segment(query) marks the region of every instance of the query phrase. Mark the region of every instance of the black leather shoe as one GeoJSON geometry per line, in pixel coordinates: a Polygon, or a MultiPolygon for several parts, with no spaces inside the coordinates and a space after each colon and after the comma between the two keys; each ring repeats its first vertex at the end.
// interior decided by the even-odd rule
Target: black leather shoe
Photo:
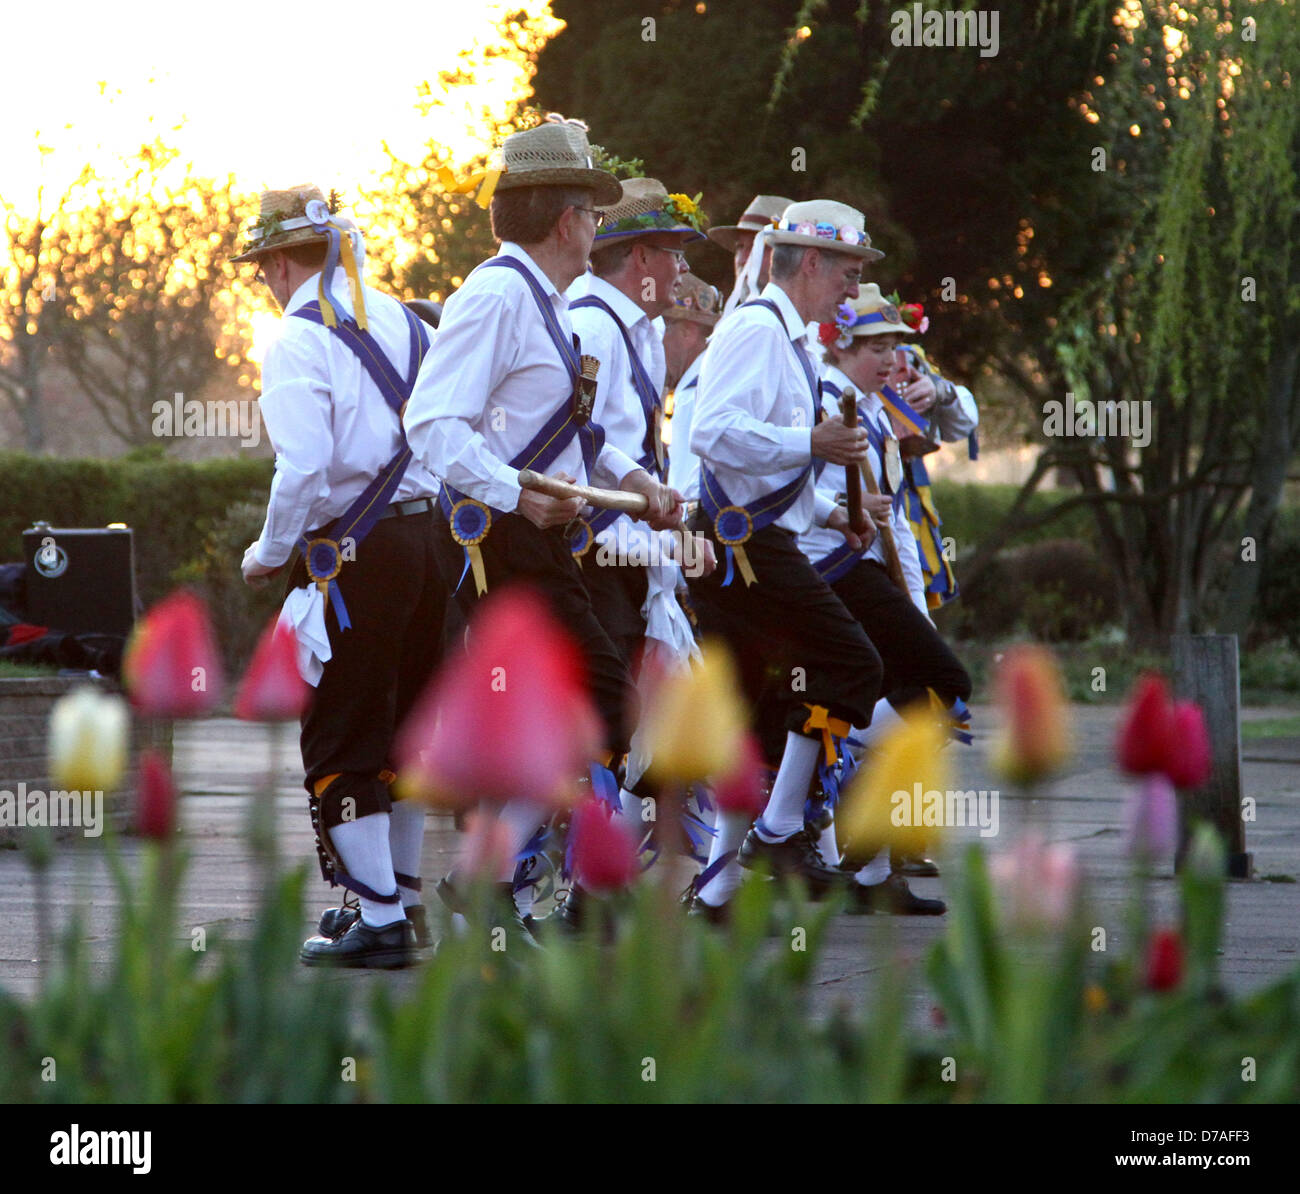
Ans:
{"type": "MultiPolygon", "coordinates": [[[[360,918],[360,907],[346,905],[341,907],[328,909],[322,914],[318,926],[318,931],[321,936],[336,940],[360,918]]],[[[417,948],[426,949],[432,945],[432,939],[428,928],[426,911],[423,905],[405,906],[404,911],[408,920],[414,928],[417,948]]]]}
{"type": "Polygon", "coordinates": [[[414,965],[417,960],[414,928],[409,921],[403,920],[382,928],[374,928],[358,920],[338,938],[314,937],[305,942],[300,952],[300,960],[307,965],[361,968],[398,969],[414,965]]]}
{"type": "Polygon", "coordinates": [[[912,893],[906,881],[900,874],[892,873],[883,883],[867,886],[854,881],[850,890],[850,900],[846,912],[858,915],[885,912],[897,915],[943,915],[946,911],[946,905],[942,900],[919,897],[912,893]]]}
{"type": "Polygon", "coordinates": [[[821,856],[816,840],[806,827],[783,840],[773,843],[766,842],[751,827],[738,852],[737,859],[742,867],[753,870],[765,870],[777,875],[795,875],[803,878],[816,893],[824,893],[845,882],[846,876],[842,871],[829,866],[821,856]]]}
{"type": "MultiPolygon", "coordinates": [[[[487,922],[491,927],[505,927],[510,938],[515,939],[531,948],[539,947],[532,930],[533,917],[524,918],[519,913],[514,899],[512,882],[507,881],[494,884],[494,895],[487,906],[487,922]]],[[[459,914],[472,922],[477,915],[478,910],[474,908],[469,897],[452,883],[449,877],[445,877],[438,882],[436,889],[438,896],[449,910],[459,914]]]]}
{"type": "Polygon", "coordinates": [[[902,855],[893,861],[893,871],[906,877],[938,877],[941,873],[936,863],[932,860],[921,855],[902,855]]]}
{"type": "Polygon", "coordinates": [[[688,906],[688,917],[701,919],[713,926],[725,927],[731,923],[731,912],[729,903],[716,906],[706,903],[698,896],[694,896],[688,906]]]}

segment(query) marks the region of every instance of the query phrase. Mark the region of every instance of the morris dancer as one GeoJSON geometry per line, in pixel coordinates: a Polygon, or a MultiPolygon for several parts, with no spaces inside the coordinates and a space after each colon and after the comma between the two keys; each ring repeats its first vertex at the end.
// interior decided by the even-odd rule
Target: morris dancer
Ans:
{"type": "MultiPolygon", "coordinates": [[[[635,697],[627,665],[598,620],[564,530],[580,514],[580,502],[521,489],[516,474],[524,467],[569,480],[644,494],[649,504],[647,520],[655,530],[680,522],[680,503],[652,475],[612,444],[592,417],[593,388],[586,382],[564,292],[584,270],[601,215],[595,205],[615,204],[623,193],[615,176],[593,167],[584,124],[553,116],[538,127],[508,136],[503,146],[504,168],[491,201],[492,230],[502,246],[446,302],[437,336],[415,386],[404,420],[416,457],[444,481],[434,542],[449,575],[462,577],[455,595],[467,615],[484,592],[517,580],[534,585],[582,650],[593,698],[603,721],[607,764],[628,750],[635,697]]],[[[501,815],[512,839],[512,855],[521,853],[540,826],[540,811],[525,803],[508,806],[501,815]]],[[[494,912],[506,925],[521,927],[511,892],[514,861],[499,878],[501,898],[494,912]]],[[[451,875],[439,885],[439,893],[454,911],[464,911],[463,896],[451,875]]],[[[592,778],[612,798],[618,790],[612,772],[603,766],[592,778]]]]}
{"type": "MultiPolygon", "coordinates": [[[[894,349],[913,330],[902,322],[897,306],[883,297],[875,283],[864,286],[858,298],[838,309],[835,321],[821,324],[826,366],[821,382],[826,413],[839,412],[841,394],[851,385],[858,395],[858,416],[871,441],[870,463],[880,496],[863,495],[864,510],[892,524],[896,557],[908,590],[904,592],[889,576],[884,534],[875,534],[866,554],[855,553],[838,534],[815,527],[800,537],[800,547],[862,626],[880,654],[884,670],[881,699],[876,704],[870,727],[859,734],[867,748],[901,721],[898,711],[928,699],[931,692],[944,707],[962,709],[971,689],[968,674],[934,628],[928,616],[920,564],[904,508],[903,473],[900,448],[879,392],[894,371],[894,349]]],[[[907,914],[940,914],[946,909],[942,901],[917,898],[900,874],[890,872],[889,852],[885,851],[856,873],[851,911],[870,911],[880,908],[907,914]]],[[[834,499],[847,490],[844,468],[828,464],[818,477],[818,490],[834,499]]],[[[833,823],[824,829],[819,844],[828,862],[839,859],[833,823]]]]}
{"type": "Polygon", "coordinates": [[[736,224],[712,227],[707,234],[710,240],[732,254],[735,283],[724,308],[724,313],[729,314],[738,306],[759,293],[769,280],[767,272],[771,249],[770,244],[766,244],[750,270],[751,254],[758,233],[771,226],[794,201],[783,196],[756,195],[736,224]]]}
{"type": "Polygon", "coordinates": [[[803,877],[816,890],[826,890],[846,877],[824,860],[804,823],[804,806],[819,757],[835,758],[835,739],[870,721],[882,677],[881,659],[856,620],[798,548],[796,537],[815,522],[841,532],[856,551],[865,546],[849,527],[846,512],[814,489],[814,465],[821,461],[856,467],[867,456],[867,431],[846,426],[839,415],[817,422],[820,399],[816,369],[802,345],[807,322],[832,320],[838,304],[857,295],[862,263],[884,255],[871,247],[860,212],[841,203],[818,200],[789,206],[770,235],[773,246],[770,281],[760,297],[723,320],[714,335],[702,371],[690,447],[701,456],[701,507],[693,526],[710,534],[727,561],[710,577],[692,581],[691,590],[702,632],[719,632],[732,648],[752,696],[762,677],[755,675],[777,643],[788,648],[792,687],[784,695],[786,740],[768,805],[752,829],[732,815],[721,819],[708,866],[697,886],[693,909],[715,919],[740,880],[733,856],[745,867],[765,867],[803,877]]]}
{"type": "Polygon", "coordinates": [[[250,585],[281,570],[297,547],[303,554],[291,570],[284,614],[298,630],[304,675],[317,689],[302,722],[301,747],[323,875],[361,897],[359,906],[328,911],[300,955],[306,964],[391,968],[411,964],[417,942],[427,943],[419,875],[424,822],[423,805],[390,799],[392,736],[437,664],[446,595],[433,553],[433,512],[439,483],[420,463],[411,460],[399,417],[429,343],[424,325],[398,301],[361,284],[363,253],[355,224],[332,213],[319,189],[307,186],[264,193],[249,247],[233,261],[254,261],[285,317],[263,363],[262,415],[276,452],[276,470],[261,536],[245,553],[241,571],[250,585]]]}
{"type": "Polygon", "coordinates": [[[672,394],[670,419],[669,484],[689,501],[698,499],[698,459],[690,450],[689,443],[700,371],[709,335],[719,320],[720,295],[716,289],[688,272],[679,279],[673,305],[665,313],[666,329],[663,340],[667,369],[667,384],[672,394]]]}

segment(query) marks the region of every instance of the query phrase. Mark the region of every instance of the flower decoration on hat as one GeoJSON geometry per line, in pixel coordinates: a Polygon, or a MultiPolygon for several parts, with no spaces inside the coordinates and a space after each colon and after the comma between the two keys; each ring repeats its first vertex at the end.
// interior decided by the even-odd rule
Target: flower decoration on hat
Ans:
{"type": "Polygon", "coordinates": [[[914,332],[922,334],[928,330],[930,320],[924,314],[923,305],[918,303],[903,303],[897,291],[885,297],[896,308],[898,313],[895,322],[900,321],[914,332]]]}
{"type": "Polygon", "coordinates": [[[852,330],[857,318],[856,313],[848,303],[842,303],[837,308],[834,322],[820,323],[818,337],[820,344],[828,347],[832,345],[841,349],[849,347],[852,341],[852,330]]]}
{"type": "Polygon", "coordinates": [[[683,194],[674,193],[669,195],[664,209],[681,223],[688,224],[698,232],[702,232],[707,221],[700,206],[703,193],[698,193],[693,199],[683,194]]]}

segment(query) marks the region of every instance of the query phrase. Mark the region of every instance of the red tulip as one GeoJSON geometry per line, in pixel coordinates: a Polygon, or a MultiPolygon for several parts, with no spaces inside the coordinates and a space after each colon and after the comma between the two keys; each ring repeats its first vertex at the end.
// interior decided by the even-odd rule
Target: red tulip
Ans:
{"type": "Polygon", "coordinates": [[[752,818],[758,816],[766,805],[766,798],[762,789],[765,766],[757,741],[752,733],[747,733],[743,738],[740,751],[733,769],[714,783],[714,790],[718,806],[722,812],[743,813],[752,818]]]}
{"type": "Polygon", "coordinates": [[[592,800],[584,803],[576,810],[570,830],[573,842],[573,863],[575,878],[586,889],[597,893],[619,890],[629,886],[637,876],[639,870],[632,840],[620,824],[616,824],[609,810],[600,802],[592,800]]]}
{"type": "Polygon", "coordinates": [[[1071,742],[1068,720],[1069,712],[1058,665],[1048,648],[1032,644],[1021,644],[1009,648],[1001,660],[996,677],[996,697],[1002,716],[1002,728],[991,749],[991,762],[994,768],[1015,782],[1032,784],[1059,769],[1069,757],[1071,742]]]}
{"type": "Polygon", "coordinates": [[[1117,750],[1121,768],[1127,772],[1140,775],[1156,771],[1166,771],[1168,762],[1177,752],[1174,734],[1173,707],[1165,680],[1157,674],[1147,673],[1141,677],[1134,691],[1120,733],[1117,750]]]}
{"type": "Polygon", "coordinates": [[[468,650],[450,659],[423,694],[400,731],[395,748],[401,784],[410,792],[447,807],[463,807],[481,800],[530,800],[544,807],[567,806],[573,801],[577,779],[600,747],[601,731],[583,682],[581,659],[570,638],[551,618],[537,594],[517,587],[486,599],[472,626],[468,650]]]}
{"type": "Polygon", "coordinates": [[[212,711],[220,698],[223,681],[222,670],[203,602],[189,590],[178,590],[151,609],[133,631],[123,662],[123,674],[133,706],[146,716],[166,718],[195,718],[212,711]]]}
{"type": "Polygon", "coordinates": [[[1166,762],[1165,771],[1171,783],[1177,788],[1190,789],[1199,787],[1208,779],[1212,769],[1212,753],[1203,715],[1199,706],[1192,702],[1177,702],[1173,707],[1173,737],[1174,748],[1166,762]]]}
{"type": "Polygon", "coordinates": [[[466,834],[457,871],[458,875],[495,882],[510,863],[511,837],[509,829],[495,816],[478,808],[469,814],[465,824],[466,834]]]}
{"type": "Polygon", "coordinates": [[[300,675],[296,664],[297,641],[292,626],[275,618],[264,631],[235,699],[234,710],[236,717],[247,720],[278,721],[297,719],[306,707],[311,691],[300,675]]]}
{"type": "Polygon", "coordinates": [[[147,748],[139,755],[139,793],[137,807],[137,827],[142,836],[163,841],[170,837],[174,828],[177,798],[173,779],[167,764],[160,752],[153,748],[147,748]]]}
{"type": "Polygon", "coordinates": [[[1146,972],[1146,984],[1149,989],[1157,991],[1171,990],[1181,982],[1184,969],[1184,953],[1181,938],[1178,932],[1172,929],[1159,929],[1154,932],[1148,944],[1146,972]]]}

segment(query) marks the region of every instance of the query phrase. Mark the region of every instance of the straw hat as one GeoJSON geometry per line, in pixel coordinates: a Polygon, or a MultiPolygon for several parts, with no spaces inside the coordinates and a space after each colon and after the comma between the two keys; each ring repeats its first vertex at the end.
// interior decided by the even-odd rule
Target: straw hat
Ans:
{"type": "Polygon", "coordinates": [[[664,319],[669,322],[685,321],[712,327],[717,323],[720,317],[721,296],[718,290],[693,274],[685,273],[678,278],[674,295],[674,305],[664,312],[664,319]]]}
{"type": "Polygon", "coordinates": [[[858,297],[838,306],[835,321],[820,324],[818,338],[823,345],[847,348],[855,337],[887,334],[914,335],[918,330],[905,323],[898,307],[889,297],[883,296],[877,283],[860,284],[858,297]]]}
{"type": "Polygon", "coordinates": [[[767,195],[756,195],[740,218],[738,224],[712,227],[707,234],[708,238],[730,253],[735,251],[740,232],[756,232],[776,220],[794,201],[781,196],[767,195]]]}
{"type": "Polygon", "coordinates": [[[595,192],[594,201],[598,206],[616,203],[621,196],[621,187],[614,175],[593,166],[586,125],[578,120],[568,120],[552,112],[541,125],[507,136],[502,146],[503,172],[496,184],[497,191],[534,186],[570,186],[588,188],[595,192]]]}
{"type": "Polygon", "coordinates": [[[883,252],[872,248],[870,238],[865,231],[863,213],[847,205],[829,200],[815,200],[790,205],[781,215],[776,227],[769,235],[771,245],[791,244],[845,254],[867,260],[877,260],[884,256],[883,252]]]}
{"type": "Polygon", "coordinates": [[[230,260],[235,263],[254,260],[265,253],[298,245],[327,242],[327,234],[318,228],[333,212],[320,188],[309,184],[292,187],[286,190],[266,190],[261,195],[259,217],[246,231],[248,244],[244,251],[230,260]]]}
{"type": "Polygon", "coordinates": [[[604,223],[594,238],[593,249],[619,241],[658,233],[679,234],[682,244],[704,240],[704,235],[700,230],[702,215],[696,201],[683,194],[669,194],[661,181],[649,178],[632,178],[623,181],[621,198],[613,204],[602,205],[604,223]]]}

